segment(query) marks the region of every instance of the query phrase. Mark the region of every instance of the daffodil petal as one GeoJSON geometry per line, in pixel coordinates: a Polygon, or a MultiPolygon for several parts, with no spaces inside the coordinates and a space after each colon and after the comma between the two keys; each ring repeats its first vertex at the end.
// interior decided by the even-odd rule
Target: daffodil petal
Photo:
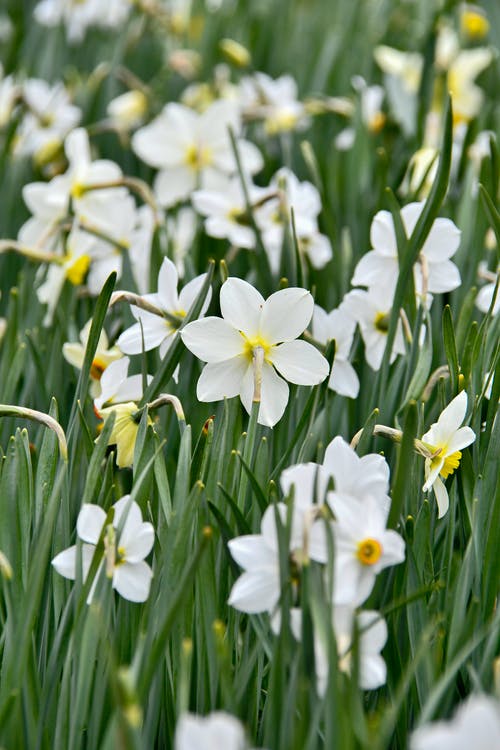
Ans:
{"type": "Polygon", "coordinates": [[[273,348],[271,354],[272,362],[277,371],[288,381],[300,385],[316,385],[323,381],[329,374],[329,363],[314,346],[302,340],[294,340],[282,344],[273,348]]]}

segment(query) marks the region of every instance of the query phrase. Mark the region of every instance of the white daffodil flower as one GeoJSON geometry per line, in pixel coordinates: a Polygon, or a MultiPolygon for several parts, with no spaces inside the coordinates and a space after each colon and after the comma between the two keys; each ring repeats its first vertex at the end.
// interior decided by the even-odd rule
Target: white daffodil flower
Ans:
{"type": "MultiPolygon", "coordinates": [[[[338,655],[338,666],[341,671],[350,674],[352,669],[354,626],[358,629],[357,651],[359,687],[363,690],[373,690],[386,683],[387,668],[384,660],[380,653],[384,647],[387,640],[387,626],[385,621],[378,612],[370,610],[361,612],[356,616],[352,607],[337,605],[333,609],[332,623],[336,639],[338,655]]],[[[328,683],[330,664],[327,651],[319,635],[315,634],[314,642],[315,652],[316,683],[318,694],[324,696],[328,683]]]]}
{"type": "Polygon", "coordinates": [[[360,457],[352,447],[340,436],[336,436],[327,446],[322,466],[326,475],[333,478],[335,490],[345,496],[349,496],[356,500],[362,500],[368,496],[375,498],[387,519],[391,501],[388,494],[389,490],[390,470],[386,459],[379,454],[370,453],[360,457]]]}
{"type": "Polygon", "coordinates": [[[470,427],[461,426],[465,418],[468,400],[466,391],[461,391],[441,413],[438,419],[422,437],[422,441],[435,456],[425,459],[425,482],[422,489],[426,492],[433,488],[437,503],[439,519],[445,515],[449,506],[449,499],[447,490],[441,478],[445,479],[458,468],[461,457],[461,450],[475,441],[476,435],[470,427]]]}
{"type": "Polygon", "coordinates": [[[44,26],[53,27],[63,23],[66,28],[67,39],[71,43],[80,43],[83,39],[88,27],[95,26],[106,28],[114,28],[122,24],[128,16],[132,7],[132,0],[110,0],[104,3],[99,0],[78,0],[78,2],[68,2],[68,0],[42,0],[35,6],[34,15],[37,22],[44,26]]]}
{"type": "Polygon", "coordinates": [[[299,385],[317,385],[329,375],[328,361],[311,344],[297,339],[307,326],[311,318],[314,304],[312,296],[307,290],[299,288],[287,288],[274,293],[266,301],[253,286],[238,278],[230,278],[222,285],[220,296],[221,318],[211,316],[188,324],[180,333],[187,348],[207,364],[197,383],[197,396],[200,401],[212,402],[239,395],[246,410],[250,414],[253,400],[255,375],[254,354],[261,352],[263,356],[261,376],[261,397],[258,418],[259,423],[272,427],[281,418],[288,402],[289,390],[286,380],[299,385]]]}
{"type": "Polygon", "coordinates": [[[17,128],[14,152],[19,155],[28,155],[40,153],[44,148],[50,146],[56,149],[61,145],[67,134],[77,126],[81,118],[82,113],[80,109],[71,103],[67,90],[61,82],[52,85],[41,79],[28,79],[22,85],[21,94],[27,110],[17,128]]]}
{"type": "Polygon", "coordinates": [[[486,263],[480,263],[479,268],[479,275],[489,280],[489,283],[485,284],[478,292],[475,302],[476,306],[482,313],[487,314],[492,303],[493,302],[492,315],[496,315],[500,310],[500,292],[497,293],[494,302],[493,301],[493,296],[495,292],[497,280],[497,274],[488,271],[486,263]]]}
{"type": "Polygon", "coordinates": [[[342,305],[338,308],[328,313],[315,304],[312,322],[312,333],[315,340],[323,344],[335,339],[335,357],[328,385],[330,389],[345,397],[356,398],[360,387],[358,375],[349,361],[349,356],[353,341],[356,325],[356,321],[347,312],[342,305]]]}
{"type": "MultiPolygon", "coordinates": [[[[105,549],[106,569],[107,576],[112,578],[112,586],[124,598],[133,602],[144,602],[148,598],[152,574],[151,567],[143,560],[150,552],[154,543],[154,528],[149,522],[143,522],[141,510],[135,502],[130,502],[130,495],[126,495],[113,505],[114,511],[112,526],[117,530],[125,513],[125,519],[115,547],[105,549]]],[[[80,511],[77,521],[77,536],[83,543],[81,547],[81,574],[83,581],[87,578],[96,547],[103,533],[107,515],[99,505],[85,504],[80,511]]],[[[51,563],[59,574],[72,580],[77,578],[78,546],[74,545],[58,554],[51,563]]],[[[104,560],[97,571],[87,602],[91,602],[104,560]]]]}
{"type": "MultiPolygon", "coordinates": [[[[371,287],[383,284],[394,291],[399,273],[397,245],[393,219],[390,212],[383,210],[376,214],[371,225],[370,238],[373,249],[364,255],[358,263],[351,283],[355,286],[366,286],[371,287]]],[[[442,293],[451,291],[460,286],[461,280],[459,270],[450,259],[456,252],[460,244],[461,232],[451,220],[446,218],[436,218],[420,253],[426,265],[426,291],[433,293],[442,293]]],[[[425,202],[407,204],[401,211],[401,217],[406,234],[410,236],[425,206],[425,202]]],[[[423,292],[424,282],[421,262],[414,265],[415,288],[418,295],[423,292]]]]}
{"type": "MultiPolygon", "coordinates": [[[[343,299],[342,306],[353,319],[358,323],[365,347],[365,358],[369,365],[374,371],[379,371],[386,346],[393,295],[392,281],[386,277],[382,285],[373,286],[368,290],[355,289],[349,292],[343,299]]],[[[405,354],[405,348],[401,322],[399,319],[390,359],[391,364],[396,358],[398,354],[405,354]]]]}
{"type": "Polygon", "coordinates": [[[176,727],[175,740],[175,750],[247,750],[248,746],[243,726],[239,720],[224,711],[216,711],[204,717],[188,713],[181,714],[176,727]]]}
{"type": "MultiPolygon", "coordinates": [[[[196,211],[205,217],[204,225],[206,233],[211,237],[228,239],[234,246],[239,248],[254,249],[256,240],[255,233],[250,222],[244,192],[239,177],[234,177],[215,190],[197,190],[192,195],[192,203],[196,211]]],[[[266,197],[270,191],[256,186],[247,181],[247,189],[251,207],[266,197]]]]}
{"type": "Polygon", "coordinates": [[[246,117],[253,119],[263,119],[266,134],[271,136],[296,130],[305,130],[309,125],[310,119],[307,115],[305,106],[298,98],[298,91],[296,82],[291,75],[284,75],[274,80],[265,73],[257,72],[251,77],[244,77],[240,84],[241,105],[246,117]]]}
{"type": "Polygon", "coordinates": [[[112,99],[107,106],[107,113],[110,120],[113,125],[118,131],[127,132],[139,126],[142,122],[147,109],[148,103],[147,98],[143,92],[137,89],[126,92],[112,99]]]}
{"type": "MultiPolygon", "coordinates": [[[[103,374],[107,367],[113,362],[123,357],[123,353],[115,346],[109,348],[108,338],[103,328],[100,334],[95,354],[90,369],[90,376],[92,381],[91,388],[91,395],[96,398],[101,390],[100,382],[103,374]]],[[[79,334],[80,343],[74,343],[66,342],[63,346],[62,353],[67,362],[78,369],[82,368],[92,320],[89,320],[79,334]]]]}
{"type": "MultiPolygon", "coordinates": [[[[112,404],[112,406],[100,409],[99,413],[104,422],[113,414],[115,419],[111,433],[108,439],[108,445],[116,445],[116,463],[119,468],[133,467],[135,445],[137,437],[141,415],[137,403],[129,401],[129,402],[112,404]]],[[[152,419],[148,416],[147,420],[149,425],[153,424],[152,419]]],[[[96,442],[101,439],[100,435],[96,440],[96,442]]]]}
{"type": "Polygon", "coordinates": [[[497,750],[500,745],[500,705],[497,700],[490,696],[478,694],[471,696],[461,704],[451,720],[434,722],[420,727],[412,734],[410,742],[410,750],[472,750],[497,750]]]}
{"type": "MultiPolygon", "coordinates": [[[[160,357],[164,357],[173,340],[174,336],[183,320],[200,291],[207,274],[202,274],[186,284],[180,292],[177,291],[178,281],[177,269],[170,259],[164,258],[158,277],[158,293],[144,295],[144,299],[168,314],[169,318],[146,311],[131,304],[131,312],[139,322],[133,325],[122,333],[117,342],[121,350],[128,354],[136,354],[159,347],[160,357]],[[177,325],[172,318],[178,321],[177,325]]],[[[211,300],[211,290],[209,290],[200,313],[203,316],[211,300]]]]}
{"type": "Polygon", "coordinates": [[[420,85],[423,67],[423,57],[417,52],[405,52],[383,45],[375,47],[374,53],[375,61],[384,73],[384,82],[391,108],[395,118],[400,124],[406,134],[411,135],[415,132],[417,109],[417,95],[420,85]]]}
{"type": "MultiPolygon", "coordinates": [[[[275,516],[276,508],[272,505],[266,509],[261,522],[261,534],[254,534],[237,537],[228,542],[229,550],[234,560],[244,569],[244,573],[239,577],[232,587],[228,601],[229,605],[240,611],[250,614],[265,612],[272,613],[278,604],[281,594],[278,539],[275,516]]],[[[282,503],[277,503],[277,510],[282,518],[286,519],[286,506],[282,503]]]]}
{"type": "Polygon", "coordinates": [[[318,216],[321,210],[321,201],[319,193],[312,183],[305,181],[301,183],[291,170],[282,167],[273,177],[269,186],[269,194],[276,196],[262,202],[264,203],[255,211],[256,222],[261,230],[262,238],[273,272],[278,273],[280,265],[281,254],[286,230],[292,233],[291,212],[293,208],[296,234],[300,251],[307,256],[314,268],[323,268],[332,258],[332,249],[328,238],[320,233],[318,227],[318,216]]]}
{"type": "MultiPolygon", "coordinates": [[[[178,103],[169,103],[155,120],[136,131],[132,138],[133,151],[146,163],[160,170],[155,179],[154,187],[159,203],[167,207],[189,197],[195,189],[215,189],[223,178],[236,173],[237,167],[229,135],[230,128],[238,139],[241,131],[240,113],[237,104],[228,100],[216,100],[201,115],[178,103]]],[[[252,175],[261,169],[263,162],[257,147],[247,141],[239,139],[238,148],[244,172],[252,175]]]]}
{"type": "Polygon", "coordinates": [[[335,519],[333,525],[335,548],[333,601],[337,604],[357,606],[367,599],[371,592],[377,575],[385,568],[402,562],[405,557],[405,543],[397,532],[386,529],[387,514],[376,497],[367,494],[361,501],[336,490],[328,493],[327,501],[333,512],[335,519]]]}
{"type": "MultiPolygon", "coordinates": [[[[357,92],[359,96],[361,119],[363,124],[368,132],[374,134],[378,133],[383,127],[385,123],[386,117],[382,109],[383,101],[386,93],[383,87],[378,85],[368,85],[363,76],[355,75],[351,80],[352,86],[357,92]]],[[[340,132],[335,139],[335,145],[338,150],[345,151],[351,149],[354,144],[356,133],[354,127],[348,127],[340,132]]]]}
{"type": "MultiPolygon", "coordinates": [[[[105,369],[100,380],[101,393],[94,400],[95,409],[100,413],[103,407],[118,403],[128,402],[132,401],[137,402],[142,398],[143,392],[143,378],[141,374],[134,375],[127,377],[130,360],[128,357],[123,357],[112,362],[105,369]]],[[[152,375],[147,375],[146,379],[148,386],[152,379],[152,375]]]]}

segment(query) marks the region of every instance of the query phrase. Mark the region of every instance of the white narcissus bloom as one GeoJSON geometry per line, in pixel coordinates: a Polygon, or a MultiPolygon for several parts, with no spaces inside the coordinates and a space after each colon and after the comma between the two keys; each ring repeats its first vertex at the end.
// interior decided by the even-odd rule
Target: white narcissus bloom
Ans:
{"type": "Polygon", "coordinates": [[[359,380],[358,375],[349,361],[349,356],[353,341],[357,321],[341,306],[327,314],[320,306],[315,305],[312,321],[312,333],[315,340],[323,344],[335,339],[335,357],[329,381],[329,388],[343,396],[356,398],[359,391],[359,380]]]}
{"type": "MultiPolygon", "coordinates": [[[[155,179],[154,189],[160,204],[167,207],[187,198],[196,189],[212,189],[218,186],[222,178],[236,173],[237,169],[228,130],[232,129],[235,137],[239,137],[241,130],[240,114],[236,103],[226,100],[217,100],[200,115],[181,104],[169,103],[155,120],[137,131],[132,138],[132,146],[137,155],[148,164],[160,170],[155,179]]],[[[252,175],[261,169],[263,162],[259,151],[252,143],[239,139],[238,146],[244,172],[252,175]]]]}
{"type": "MultiPolygon", "coordinates": [[[[399,270],[398,253],[393,218],[389,211],[379,211],[373,219],[370,232],[370,237],[373,250],[364,255],[358,263],[351,283],[355,286],[373,286],[383,284],[394,290],[396,286],[399,270]]],[[[450,259],[456,252],[460,243],[461,232],[451,220],[446,218],[436,218],[420,253],[425,259],[428,273],[427,290],[432,293],[442,293],[451,291],[460,286],[461,280],[459,270],[450,259]]],[[[410,236],[425,206],[425,202],[407,204],[401,211],[401,217],[406,234],[410,236]]],[[[415,286],[417,294],[423,292],[422,266],[417,262],[414,267],[415,286]]]]}
{"type": "Polygon", "coordinates": [[[276,511],[286,520],[286,506],[282,503],[278,503],[277,508],[273,505],[269,506],[262,517],[261,526],[261,534],[254,534],[237,537],[227,542],[230,552],[235,561],[244,569],[244,573],[235,582],[230,593],[228,604],[239,610],[249,614],[264,612],[272,613],[280,600],[281,590],[278,539],[275,515],[276,511]]]}
{"type": "MultiPolygon", "coordinates": [[[[90,376],[92,381],[91,388],[91,395],[96,398],[99,394],[101,389],[100,383],[102,375],[108,366],[113,362],[123,357],[122,352],[115,346],[109,348],[108,338],[103,328],[100,334],[95,354],[90,369],[90,376]]],[[[66,342],[63,346],[63,356],[70,364],[81,370],[83,363],[92,321],[93,320],[89,320],[79,334],[80,343],[74,343],[66,342]]]]}
{"type": "MultiPolygon", "coordinates": [[[[240,177],[234,177],[215,190],[197,190],[192,195],[192,203],[197,212],[206,217],[204,223],[205,231],[209,236],[228,239],[234,246],[239,248],[254,249],[256,240],[255,233],[251,225],[240,177]]],[[[269,194],[269,190],[263,189],[248,183],[247,188],[250,205],[257,203],[269,194]]]]}
{"type": "Polygon", "coordinates": [[[282,416],[288,402],[289,390],[286,380],[299,385],[317,385],[329,375],[328,361],[310,344],[297,338],[306,328],[311,318],[314,304],[312,296],[307,290],[299,288],[287,288],[274,293],[266,301],[253,286],[238,278],[230,278],[222,285],[220,296],[222,319],[213,316],[190,323],[182,329],[181,336],[187,348],[207,364],[197,383],[197,396],[200,401],[212,402],[239,395],[246,410],[250,415],[254,396],[255,367],[254,355],[261,351],[263,356],[260,406],[258,416],[258,423],[273,427],[282,416]]]}
{"type": "MultiPolygon", "coordinates": [[[[357,289],[350,291],[343,299],[342,306],[358,323],[365,347],[365,358],[371,368],[376,372],[380,369],[387,341],[393,296],[393,290],[389,285],[390,281],[386,279],[383,285],[371,287],[368,291],[357,289]]],[[[405,348],[401,321],[398,320],[395,337],[390,359],[391,364],[399,354],[405,354],[405,348]]]]}
{"type": "MultiPolygon", "coordinates": [[[[128,354],[136,354],[159,347],[160,357],[164,357],[174,338],[175,333],[198,295],[205,280],[207,274],[202,274],[186,284],[180,292],[177,291],[178,281],[177,269],[170,259],[164,258],[158,277],[158,293],[144,295],[144,299],[159,309],[179,321],[177,327],[171,319],[149,312],[132,305],[131,310],[133,315],[139,322],[133,325],[122,333],[117,342],[121,350],[128,354]]],[[[209,290],[199,315],[203,316],[210,302],[211,296],[211,290],[209,290]]]]}
{"type": "Polygon", "coordinates": [[[321,210],[321,201],[319,193],[313,184],[307,181],[301,182],[291,170],[282,167],[273,177],[269,185],[268,194],[272,196],[274,192],[276,197],[269,197],[255,212],[255,220],[261,230],[263,242],[268,255],[271,267],[275,274],[279,271],[281,255],[286,229],[292,232],[291,211],[293,208],[296,234],[300,252],[307,255],[314,268],[321,268],[332,259],[332,249],[328,238],[319,232],[317,218],[321,210]]]}
{"type": "Polygon", "coordinates": [[[416,127],[417,103],[417,95],[420,85],[423,67],[423,56],[414,52],[405,52],[383,45],[375,47],[374,54],[375,60],[384,73],[384,82],[391,108],[395,118],[400,124],[407,135],[414,134],[416,127]]]}
{"type": "MultiPolygon", "coordinates": [[[[141,374],[134,375],[127,377],[130,361],[128,357],[123,357],[108,365],[101,376],[100,383],[101,391],[98,397],[94,399],[94,405],[97,412],[101,412],[102,408],[113,404],[132,401],[137,402],[142,398],[143,392],[143,378],[141,374]]],[[[152,376],[147,374],[146,381],[148,385],[152,380],[152,376]]]]}
{"type": "MultiPolygon", "coordinates": [[[[115,419],[111,433],[108,439],[108,445],[116,445],[117,451],[116,458],[116,462],[119,468],[133,467],[135,445],[136,441],[141,417],[138,405],[134,402],[126,402],[115,404],[110,407],[100,409],[100,415],[105,422],[113,414],[115,419]]],[[[148,415],[148,425],[154,424],[148,415]]],[[[101,439],[99,435],[95,442],[101,439]]]]}
{"type": "Polygon", "coordinates": [[[439,519],[445,515],[449,506],[449,499],[447,490],[441,478],[445,479],[458,468],[461,457],[461,450],[475,441],[476,435],[470,427],[461,427],[466,415],[468,399],[466,391],[461,391],[440,414],[437,422],[432,424],[429,430],[423,435],[421,440],[435,456],[425,459],[425,482],[422,489],[425,492],[433,488],[437,503],[439,519]]]}
{"type": "Polygon", "coordinates": [[[216,711],[204,717],[188,713],[181,714],[177,724],[175,736],[175,750],[247,750],[248,746],[243,727],[240,721],[226,712],[216,711]]]}
{"type": "Polygon", "coordinates": [[[335,491],[328,493],[327,501],[333,512],[335,519],[333,526],[335,546],[334,581],[333,599],[336,604],[357,606],[367,599],[371,592],[377,575],[387,567],[401,563],[405,557],[405,545],[401,536],[395,531],[386,529],[387,514],[376,497],[368,495],[359,501],[350,495],[335,491]]]}
{"type": "Polygon", "coordinates": [[[307,115],[304,104],[298,100],[298,91],[296,82],[291,75],[284,75],[274,80],[265,73],[257,72],[254,76],[243,78],[240,85],[242,109],[249,118],[263,119],[265,131],[269,135],[275,135],[295,130],[302,130],[308,127],[310,119],[307,115]]]}
{"type": "Polygon", "coordinates": [[[143,92],[137,89],[126,92],[112,99],[107,106],[107,114],[113,124],[117,130],[126,132],[130,130],[134,129],[140,125],[146,112],[148,104],[147,98],[143,92]]]}
{"type": "Polygon", "coordinates": [[[63,22],[66,27],[67,38],[70,43],[78,43],[82,41],[88,27],[93,26],[98,26],[106,28],[113,28],[124,22],[129,15],[132,4],[131,0],[108,0],[104,3],[99,0],[79,0],[75,3],[71,0],[41,0],[34,9],[34,16],[37,22],[44,26],[53,27],[63,22]]]}
{"type": "Polygon", "coordinates": [[[22,96],[27,109],[16,132],[15,153],[22,155],[36,154],[46,147],[59,147],[68,133],[77,126],[81,118],[81,110],[71,103],[68,93],[63,84],[59,83],[52,85],[41,79],[28,79],[22,86],[22,96]]]}
{"type": "Polygon", "coordinates": [[[492,314],[495,315],[500,311],[500,290],[497,294],[493,302],[497,280],[497,274],[488,271],[486,263],[480,263],[479,268],[479,275],[492,280],[484,286],[478,292],[475,303],[478,309],[485,314],[489,311],[490,307],[493,301],[492,314]]]}
{"type": "MultiPolygon", "coordinates": [[[[332,623],[336,639],[338,655],[338,666],[341,671],[350,674],[352,669],[353,653],[352,654],[354,627],[358,628],[357,654],[359,687],[363,690],[373,690],[386,683],[387,668],[384,660],[380,653],[384,647],[387,640],[387,626],[385,621],[378,612],[370,610],[361,612],[356,616],[352,607],[337,605],[333,609],[332,623]]],[[[321,697],[325,694],[328,682],[330,664],[327,652],[319,636],[315,634],[315,663],[318,693],[321,697]]]]}
{"type": "MultiPolygon", "coordinates": [[[[124,522],[117,541],[116,549],[106,550],[107,573],[112,579],[112,585],[123,598],[135,602],[144,602],[148,598],[152,574],[151,567],[143,560],[150,552],[154,543],[154,528],[149,522],[143,522],[141,510],[136,503],[130,501],[130,495],[126,495],[113,505],[114,513],[112,525],[117,530],[124,516],[124,522]]],[[[87,577],[96,548],[103,532],[107,515],[99,505],[85,504],[80,511],[77,521],[77,536],[83,543],[81,547],[81,576],[84,581],[87,577]]],[[[77,567],[78,555],[77,546],[73,545],[56,556],[52,561],[54,568],[64,577],[74,580],[77,576],[77,567]]],[[[101,568],[102,562],[95,576],[88,600],[91,601],[101,568]]]]}
{"type": "Polygon", "coordinates": [[[420,727],[412,734],[410,742],[410,750],[497,750],[500,746],[500,704],[491,696],[478,694],[471,696],[461,704],[451,720],[434,722],[420,727]]]}
{"type": "Polygon", "coordinates": [[[327,446],[322,464],[324,473],[329,477],[333,477],[335,490],[345,496],[349,496],[356,500],[362,500],[367,496],[374,497],[387,518],[390,507],[389,487],[390,473],[389,465],[383,456],[373,453],[360,457],[352,447],[340,436],[336,436],[327,446]]]}

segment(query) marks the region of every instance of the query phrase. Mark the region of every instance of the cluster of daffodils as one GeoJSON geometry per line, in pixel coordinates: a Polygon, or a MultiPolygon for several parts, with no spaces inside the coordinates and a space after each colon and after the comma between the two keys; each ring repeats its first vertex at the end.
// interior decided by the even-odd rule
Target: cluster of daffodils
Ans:
{"type": "MultiPolygon", "coordinates": [[[[264,612],[270,615],[273,629],[279,629],[281,620],[280,604],[282,597],[279,545],[279,537],[290,517],[288,578],[293,602],[291,613],[291,629],[297,640],[301,638],[300,580],[302,566],[312,560],[323,568],[326,594],[332,606],[332,625],[337,644],[340,669],[349,673],[352,665],[354,634],[358,629],[359,684],[364,689],[373,689],[385,683],[386,667],[381,653],[387,638],[387,628],[383,617],[375,611],[358,609],[369,597],[378,574],[386,568],[401,563],[405,557],[405,544],[399,533],[386,528],[390,499],[388,495],[389,468],[384,458],[373,453],[360,458],[341,437],[337,437],[327,446],[323,464],[308,463],[292,466],[282,473],[280,482],[283,495],[288,498],[289,508],[283,501],[268,508],[263,515],[260,534],[237,537],[229,542],[230,554],[245,571],[233,586],[228,603],[239,610],[250,614],[264,612]],[[332,588],[328,591],[328,581],[332,581],[332,588]]],[[[315,659],[318,693],[324,694],[328,682],[329,668],[328,645],[322,641],[319,628],[315,635],[315,659]]]]}
{"type": "Polygon", "coordinates": [[[113,0],[104,3],[99,0],[78,0],[78,2],[68,2],[68,0],[41,0],[34,9],[34,17],[39,24],[48,27],[55,27],[61,24],[65,26],[67,38],[70,43],[77,43],[82,41],[89,27],[100,27],[106,29],[112,29],[120,26],[128,17],[133,5],[132,0],[113,0]]]}
{"type": "Polygon", "coordinates": [[[33,156],[38,164],[42,164],[53,157],[61,146],[67,134],[79,124],[82,116],[81,110],[72,102],[69,91],[61,82],[50,84],[40,78],[18,79],[12,75],[4,76],[0,65],[0,130],[7,127],[15,118],[19,118],[13,141],[13,152],[15,156],[33,156]]]}
{"type": "Polygon", "coordinates": [[[121,276],[124,252],[128,252],[137,287],[144,288],[149,278],[149,259],[155,220],[152,208],[147,205],[137,208],[135,200],[125,185],[120,167],[108,159],[93,160],[87,134],[83,128],[71,132],[65,140],[65,150],[69,165],[66,172],[51,179],[48,183],[38,182],[27,184],[23,190],[23,198],[32,215],[21,228],[18,235],[17,251],[35,260],[49,263],[48,269],[42,271],[37,293],[40,302],[47,304],[46,324],[50,323],[65,280],[75,285],[85,282],[90,294],[98,294],[111,272],[121,276]]]}
{"type": "MultiPolygon", "coordinates": [[[[476,82],[477,77],[490,66],[495,56],[492,48],[475,46],[462,49],[461,40],[450,21],[445,21],[440,26],[436,43],[434,65],[434,91],[432,105],[426,119],[423,143],[410,160],[408,173],[402,187],[413,195],[418,194],[424,197],[428,194],[435,176],[442,117],[442,109],[445,91],[450,93],[454,118],[453,137],[454,141],[452,173],[456,171],[460,160],[468,125],[479,113],[484,99],[483,92],[476,82]]],[[[375,49],[375,59],[384,74],[386,88],[393,116],[407,134],[415,134],[417,119],[417,102],[423,74],[424,57],[416,52],[409,53],[381,45],[375,49]]],[[[489,24],[482,11],[475,6],[467,6],[462,11],[462,39],[474,42],[488,34],[489,24]]]]}

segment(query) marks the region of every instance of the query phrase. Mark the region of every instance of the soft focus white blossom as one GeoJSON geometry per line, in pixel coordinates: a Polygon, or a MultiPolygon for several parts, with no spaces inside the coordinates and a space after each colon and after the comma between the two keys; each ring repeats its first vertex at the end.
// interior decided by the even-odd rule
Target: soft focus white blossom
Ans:
{"type": "MultiPolygon", "coordinates": [[[[150,522],[143,522],[141,511],[137,503],[130,501],[130,495],[126,495],[113,505],[114,512],[112,526],[118,530],[120,523],[125,520],[116,542],[116,548],[105,551],[106,561],[106,574],[112,578],[112,585],[122,597],[134,602],[143,602],[148,598],[152,574],[151,567],[143,560],[150,552],[154,543],[154,530],[150,522]]],[[[77,536],[82,541],[81,550],[81,574],[83,581],[87,578],[96,547],[105,529],[106,513],[99,505],[85,504],[80,511],[77,521],[77,536]]],[[[59,553],[52,561],[52,566],[64,577],[74,580],[77,576],[77,566],[79,558],[77,546],[75,545],[59,553]]],[[[103,561],[96,574],[87,601],[91,601],[103,565],[103,561]]]]}
{"type": "Polygon", "coordinates": [[[238,140],[238,148],[244,172],[252,175],[261,169],[263,162],[259,151],[253,144],[240,138],[241,124],[238,106],[229,100],[217,100],[200,115],[187,107],[176,103],[167,104],[160,115],[150,123],[137,131],[132,138],[133,149],[142,160],[159,170],[154,185],[157,197],[161,205],[170,206],[189,197],[195,189],[214,189],[228,176],[236,173],[237,167],[228,131],[231,129],[238,140]]]}
{"type": "MultiPolygon", "coordinates": [[[[117,346],[109,347],[108,338],[104,328],[100,334],[93,360],[91,364],[90,375],[92,381],[90,392],[93,397],[99,396],[101,389],[101,379],[106,369],[114,362],[124,356],[117,346]]],[[[79,369],[82,369],[92,321],[93,320],[89,320],[79,334],[80,343],[74,343],[66,342],[63,346],[63,356],[70,364],[79,369]]]]}
{"type": "MultiPolygon", "coordinates": [[[[386,346],[393,295],[392,280],[385,277],[383,285],[373,286],[367,291],[355,288],[344,297],[342,305],[349,315],[358,323],[365,347],[365,357],[372,370],[379,371],[386,346]]],[[[394,342],[390,358],[391,364],[399,354],[404,354],[405,350],[401,321],[398,320],[394,342]]]]}
{"type": "Polygon", "coordinates": [[[74,43],[81,42],[89,26],[96,26],[107,28],[113,28],[122,24],[127,18],[132,6],[132,0],[94,0],[45,0],[41,0],[35,8],[34,15],[38,23],[45,26],[52,27],[61,24],[65,24],[68,41],[74,43]]]}
{"type": "Polygon", "coordinates": [[[68,92],[62,83],[52,85],[41,79],[28,79],[22,84],[21,92],[26,111],[16,131],[15,148],[15,153],[22,155],[36,154],[48,146],[56,148],[62,144],[67,134],[77,126],[81,118],[81,110],[71,103],[68,92]]]}
{"type": "MultiPolygon", "coordinates": [[[[421,261],[414,265],[415,290],[420,294],[426,291],[433,293],[444,293],[456,288],[461,284],[460,274],[457,267],[450,259],[456,252],[460,242],[461,232],[451,220],[446,218],[436,218],[419,255],[426,259],[425,284],[421,261]]],[[[373,250],[365,254],[357,264],[351,284],[372,287],[383,285],[395,291],[399,271],[398,252],[393,218],[389,211],[378,211],[371,224],[370,237],[373,250]]],[[[425,206],[425,202],[407,204],[401,210],[401,219],[407,236],[410,236],[425,206]]]]}
{"type": "Polygon", "coordinates": [[[198,381],[197,396],[200,401],[210,402],[239,395],[246,410],[250,414],[254,395],[255,368],[254,357],[261,351],[263,358],[261,377],[261,397],[258,418],[259,423],[272,427],[281,418],[288,402],[289,392],[287,381],[300,385],[316,385],[326,378],[329,371],[328,362],[312,344],[297,339],[309,324],[313,310],[313,298],[307,290],[299,288],[287,288],[274,293],[266,301],[252,285],[238,278],[230,278],[222,285],[220,296],[221,318],[212,316],[191,323],[183,328],[181,335],[185,344],[198,358],[207,363],[198,381]]]}
{"type": "Polygon", "coordinates": [[[188,713],[181,714],[177,724],[175,736],[175,750],[247,750],[248,746],[242,724],[238,719],[223,711],[216,711],[204,717],[188,713]]]}
{"type": "Polygon", "coordinates": [[[240,85],[241,103],[243,110],[247,117],[263,120],[266,133],[272,135],[295,130],[302,130],[308,127],[309,121],[304,104],[298,98],[297,84],[291,75],[286,75],[273,79],[265,73],[257,72],[251,77],[243,78],[240,85]]]}
{"type": "Polygon", "coordinates": [[[318,231],[318,216],[321,210],[321,201],[319,193],[313,184],[306,181],[300,182],[294,173],[287,168],[281,168],[273,177],[269,185],[269,196],[255,212],[255,218],[262,234],[262,238],[273,272],[277,273],[280,267],[281,253],[286,233],[292,234],[292,209],[299,251],[308,257],[313,267],[319,269],[326,265],[332,257],[332,250],[329,239],[318,231]]]}
{"type": "Polygon", "coordinates": [[[497,750],[500,745],[500,704],[492,697],[478,694],[471,696],[459,706],[452,719],[445,721],[437,721],[420,727],[411,735],[410,750],[497,750]]]}
{"type": "MultiPolygon", "coordinates": [[[[167,313],[169,317],[155,314],[132,305],[130,310],[138,322],[134,324],[120,335],[117,344],[125,354],[136,354],[159,347],[160,357],[164,356],[173,341],[173,337],[200,291],[207,274],[202,274],[186,284],[178,294],[177,290],[178,282],[177,270],[171,259],[165,258],[162,263],[158,277],[158,293],[144,295],[144,299],[156,307],[159,311],[167,313]]],[[[209,289],[199,316],[203,316],[210,302],[211,296],[209,289]]]]}
{"type": "Polygon", "coordinates": [[[315,305],[312,323],[312,333],[315,340],[323,344],[335,339],[335,357],[329,381],[329,388],[341,395],[353,398],[357,397],[359,390],[359,379],[355,370],[349,361],[349,356],[353,341],[357,321],[341,306],[327,314],[320,306],[315,305]]]}

